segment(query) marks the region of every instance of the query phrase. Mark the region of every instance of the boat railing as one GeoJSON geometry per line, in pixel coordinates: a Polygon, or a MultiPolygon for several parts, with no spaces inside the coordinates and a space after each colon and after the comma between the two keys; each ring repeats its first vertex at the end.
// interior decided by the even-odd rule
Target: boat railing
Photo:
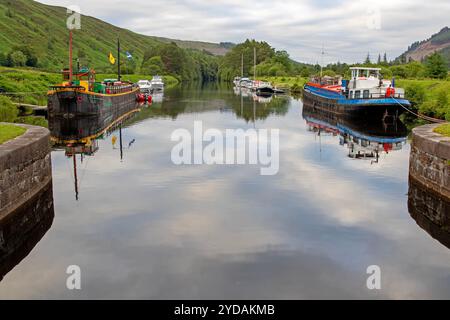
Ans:
{"type": "Polygon", "coordinates": [[[404,97],[404,93],[398,93],[392,94],[390,97],[386,96],[386,94],[382,93],[371,93],[370,96],[371,99],[387,98],[391,97],[401,99],[405,98],[404,97]]]}
{"type": "Polygon", "coordinates": [[[124,86],[122,85],[118,86],[110,85],[112,86],[107,86],[106,89],[107,94],[116,94],[125,93],[133,91],[136,87],[136,86],[131,84],[129,85],[124,86]]]}
{"type": "Polygon", "coordinates": [[[74,89],[84,91],[85,89],[86,88],[82,86],[72,85],[73,86],[66,85],[68,86],[60,85],[59,85],[50,86],[50,88],[54,90],[69,89],[74,89]]]}

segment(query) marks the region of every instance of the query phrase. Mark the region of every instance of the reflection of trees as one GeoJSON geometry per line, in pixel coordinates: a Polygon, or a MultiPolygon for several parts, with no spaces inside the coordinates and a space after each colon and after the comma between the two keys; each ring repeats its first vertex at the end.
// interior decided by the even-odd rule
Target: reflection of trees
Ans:
{"type": "Polygon", "coordinates": [[[143,106],[141,112],[125,123],[125,127],[149,118],[167,118],[176,119],[180,113],[196,113],[221,110],[232,110],[240,118],[244,118],[247,122],[260,119],[265,119],[271,115],[283,115],[288,111],[289,97],[258,98],[259,101],[254,101],[255,97],[251,94],[247,97],[242,97],[233,93],[233,88],[228,83],[210,82],[187,83],[173,88],[166,89],[164,96],[163,102],[156,102],[149,106],[143,106]]]}
{"type": "Polygon", "coordinates": [[[247,97],[235,96],[226,101],[231,105],[231,106],[236,115],[240,118],[244,119],[248,122],[255,120],[263,120],[267,118],[271,115],[284,115],[287,113],[289,104],[289,97],[272,97],[272,99],[268,99],[260,98],[253,96],[247,97]]]}

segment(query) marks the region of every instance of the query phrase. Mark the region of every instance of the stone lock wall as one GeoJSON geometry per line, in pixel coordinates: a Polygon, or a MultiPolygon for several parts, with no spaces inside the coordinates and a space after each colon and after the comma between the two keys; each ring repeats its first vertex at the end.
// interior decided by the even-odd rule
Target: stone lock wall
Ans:
{"type": "Polygon", "coordinates": [[[445,137],[432,131],[440,124],[433,124],[418,127],[413,130],[413,136],[411,148],[410,163],[410,178],[415,180],[431,191],[450,200],[450,137],[445,137]]]}
{"type": "Polygon", "coordinates": [[[49,131],[45,128],[26,125],[19,125],[27,129],[23,135],[5,143],[0,145],[0,221],[13,211],[25,203],[43,188],[47,186],[51,181],[51,162],[49,138],[49,131]]]}

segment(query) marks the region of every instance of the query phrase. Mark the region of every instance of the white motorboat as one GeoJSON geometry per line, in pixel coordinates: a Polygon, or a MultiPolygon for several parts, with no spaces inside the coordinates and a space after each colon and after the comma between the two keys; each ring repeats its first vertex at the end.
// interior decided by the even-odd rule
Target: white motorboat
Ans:
{"type": "Polygon", "coordinates": [[[151,81],[151,87],[152,91],[160,91],[164,90],[164,83],[162,79],[162,77],[158,76],[154,76],[151,81]]]}
{"type": "Polygon", "coordinates": [[[150,81],[148,80],[139,80],[137,84],[139,86],[141,93],[145,93],[143,94],[149,93],[147,94],[151,93],[152,86],[150,81]]]}

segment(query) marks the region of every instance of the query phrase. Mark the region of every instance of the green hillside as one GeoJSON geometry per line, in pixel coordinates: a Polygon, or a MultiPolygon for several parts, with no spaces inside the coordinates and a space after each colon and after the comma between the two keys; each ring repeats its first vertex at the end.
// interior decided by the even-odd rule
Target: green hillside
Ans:
{"type": "MultiPolygon", "coordinates": [[[[45,5],[31,0],[0,0],[0,59],[5,60],[8,54],[15,50],[30,54],[36,61],[31,61],[29,65],[53,72],[60,70],[68,65],[68,31],[66,27],[67,12],[65,8],[45,5]]],[[[81,30],[74,31],[74,58],[80,58],[81,64],[93,67],[99,72],[110,73],[115,72],[115,67],[109,64],[107,57],[110,51],[116,56],[116,48],[117,38],[120,37],[122,52],[128,51],[133,55],[133,59],[128,61],[123,53],[122,60],[124,64],[123,68],[125,73],[130,69],[138,73],[143,62],[144,54],[165,43],[169,43],[171,39],[150,37],[117,27],[95,18],[82,15],[81,21],[81,30]]],[[[184,49],[195,49],[208,50],[219,49],[224,46],[217,44],[212,44],[201,42],[188,42],[176,40],[177,45],[188,54],[191,50],[184,49]]],[[[206,53],[200,52],[198,54],[208,55],[206,53]]]]}
{"type": "Polygon", "coordinates": [[[396,59],[399,62],[407,62],[411,60],[420,61],[426,60],[428,56],[435,52],[437,52],[443,56],[446,59],[449,70],[450,68],[450,27],[443,27],[438,33],[434,34],[429,38],[421,41],[417,41],[411,44],[405,52],[396,59]]]}

